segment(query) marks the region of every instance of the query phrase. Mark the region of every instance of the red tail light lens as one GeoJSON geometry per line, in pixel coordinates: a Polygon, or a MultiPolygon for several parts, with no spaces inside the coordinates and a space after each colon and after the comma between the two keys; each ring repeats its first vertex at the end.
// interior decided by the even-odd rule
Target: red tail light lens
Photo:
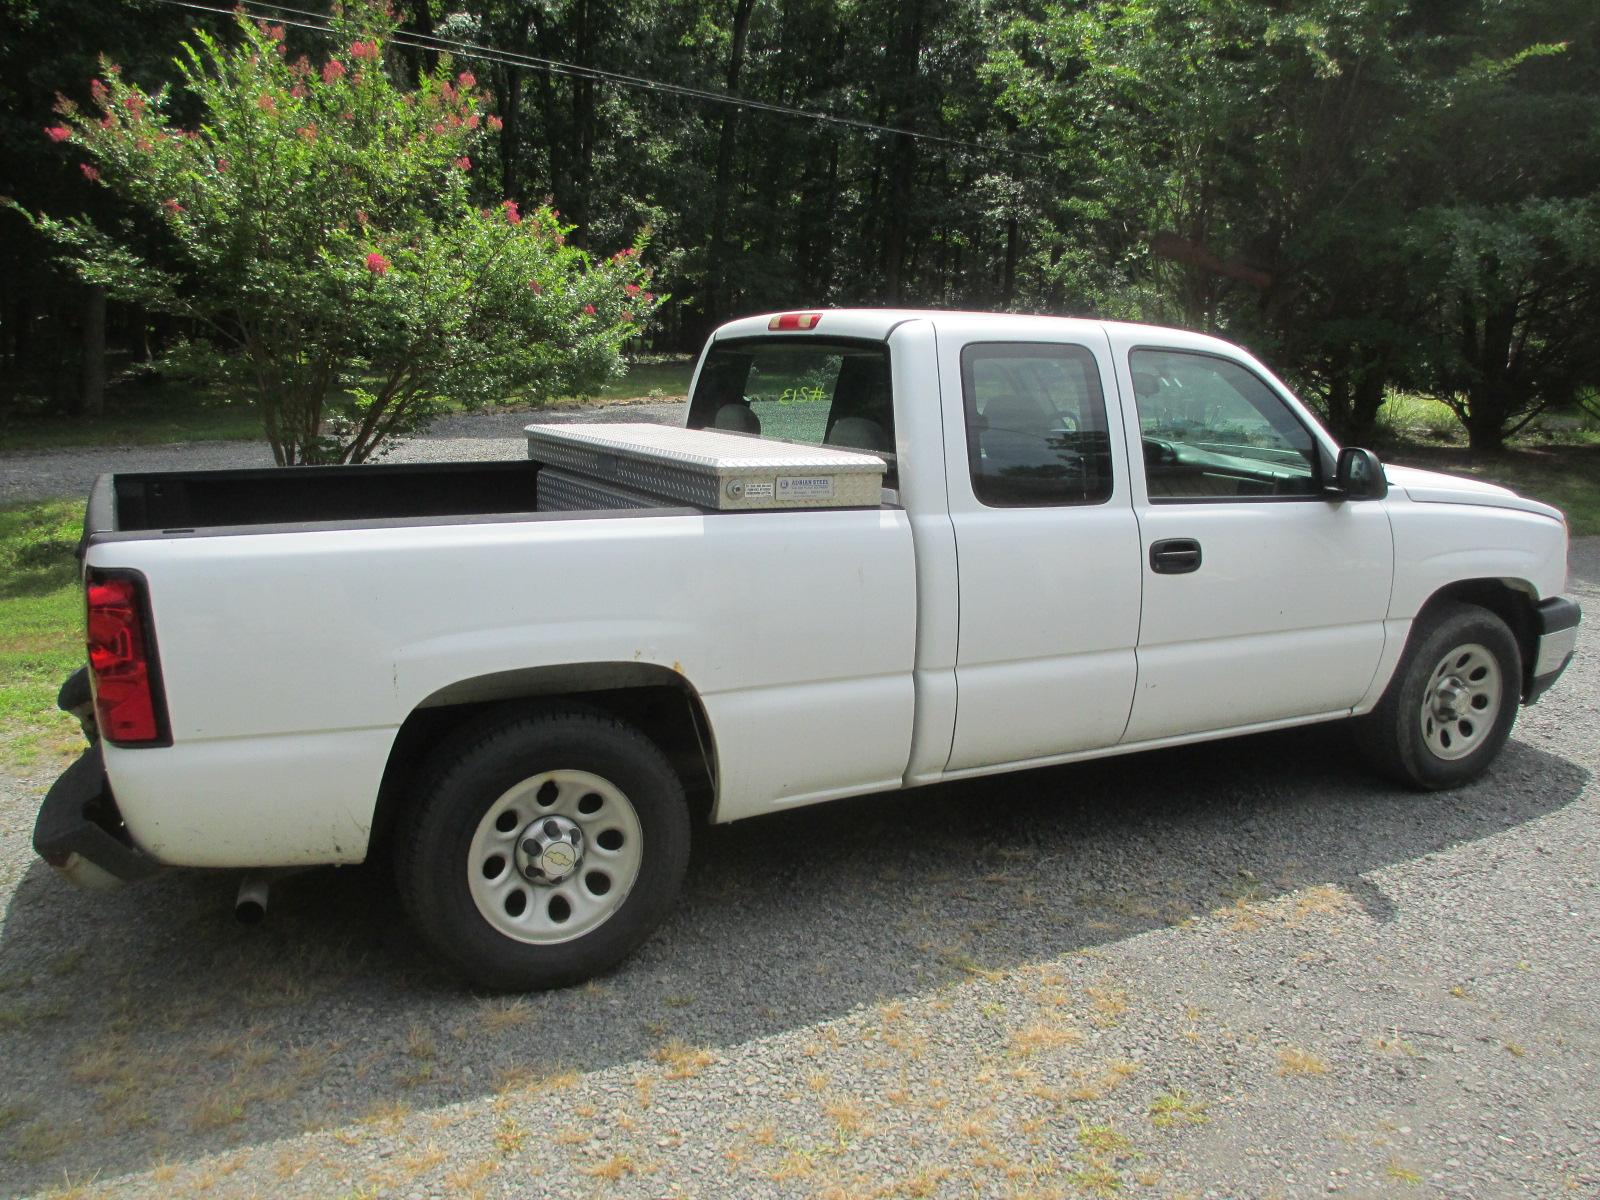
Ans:
{"type": "Polygon", "coordinates": [[[97,724],[102,737],[118,745],[158,743],[166,741],[153,646],[146,626],[143,584],[137,577],[119,576],[91,577],[87,591],[87,637],[90,672],[93,681],[97,724]]]}

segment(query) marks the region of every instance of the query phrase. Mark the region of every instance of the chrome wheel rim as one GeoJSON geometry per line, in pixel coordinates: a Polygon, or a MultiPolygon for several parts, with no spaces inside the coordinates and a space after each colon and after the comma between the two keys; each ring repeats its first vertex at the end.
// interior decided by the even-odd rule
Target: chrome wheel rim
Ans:
{"type": "Polygon", "coordinates": [[[1496,723],[1503,699],[1503,679],[1498,660],[1485,646],[1473,643],[1455,647],[1436,664],[1425,687],[1420,715],[1423,738],[1431,753],[1444,760],[1457,760],[1471,754],[1487,739],[1496,723]]]}
{"type": "Polygon", "coordinates": [[[621,907],[639,876],[643,849],[642,829],[635,808],[617,786],[590,772],[557,769],[529,777],[507,790],[488,808],[474,832],[467,863],[467,886],[480,913],[497,931],[517,941],[533,944],[559,944],[584,936],[603,924],[621,907]]]}

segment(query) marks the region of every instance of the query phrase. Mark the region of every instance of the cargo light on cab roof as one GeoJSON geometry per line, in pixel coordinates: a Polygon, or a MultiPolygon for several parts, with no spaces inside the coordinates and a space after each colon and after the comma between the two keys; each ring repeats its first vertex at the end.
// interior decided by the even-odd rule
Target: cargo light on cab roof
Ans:
{"type": "Polygon", "coordinates": [[[805,331],[813,329],[821,320],[822,314],[817,311],[807,313],[790,313],[773,316],[769,321],[769,331],[805,331]]]}

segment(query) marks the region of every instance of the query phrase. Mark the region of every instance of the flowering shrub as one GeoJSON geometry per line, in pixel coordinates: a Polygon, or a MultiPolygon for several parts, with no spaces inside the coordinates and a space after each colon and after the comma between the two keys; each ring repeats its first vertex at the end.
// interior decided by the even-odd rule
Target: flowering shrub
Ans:
{"type": "Polygon", "coordinates": [[[417,428],[449,399],[475,406],[516,392],[533,399],[589,390],[621,371],[619,350],[657,306],[635,248],[596,260],[566,242],[571,229],[547,206],[524,211],[512,200],[483,207],[473,202],[473,162],[484,116],[473,76],[444,64],[413,93],[396,88],[385,66],[384,44],[394,20],[375,7],[350,6],[336,24],[337,41],[321,61],[288,53],[284,28],[239,18],[239,43],[228,48],[200,30],[180,60],[185,84],[205,113],[198,129],[182,129],[165,117],[165,94],[146,94],[105,62],[88,112],[64,100],[46,137],[82,155],[81,171],[127,200],[150,229],[108,232],[79,219],[29,218],[60,245],[80,275],[118,298],[191,317],[205,330],[214,368],[239,373],[254,391],[278,463],[361,462],[417,428]],[[159,255],[146,252],[152,235],[166,242],[159,255]]]}

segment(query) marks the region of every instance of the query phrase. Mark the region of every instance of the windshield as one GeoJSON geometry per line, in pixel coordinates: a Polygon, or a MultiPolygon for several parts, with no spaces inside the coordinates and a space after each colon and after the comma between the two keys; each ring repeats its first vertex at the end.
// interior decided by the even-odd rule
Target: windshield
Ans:
{"type": "Polygon", "coordinates": [[[880,342],[826,341],[809,338],[758,338],[716,342],[706,357],[690,403],[687,425],[790,442],[872,452],[885,460],[890,471],[885,485],[891,486],[895,464],[892,396],[887,346],[880,342]]]}

